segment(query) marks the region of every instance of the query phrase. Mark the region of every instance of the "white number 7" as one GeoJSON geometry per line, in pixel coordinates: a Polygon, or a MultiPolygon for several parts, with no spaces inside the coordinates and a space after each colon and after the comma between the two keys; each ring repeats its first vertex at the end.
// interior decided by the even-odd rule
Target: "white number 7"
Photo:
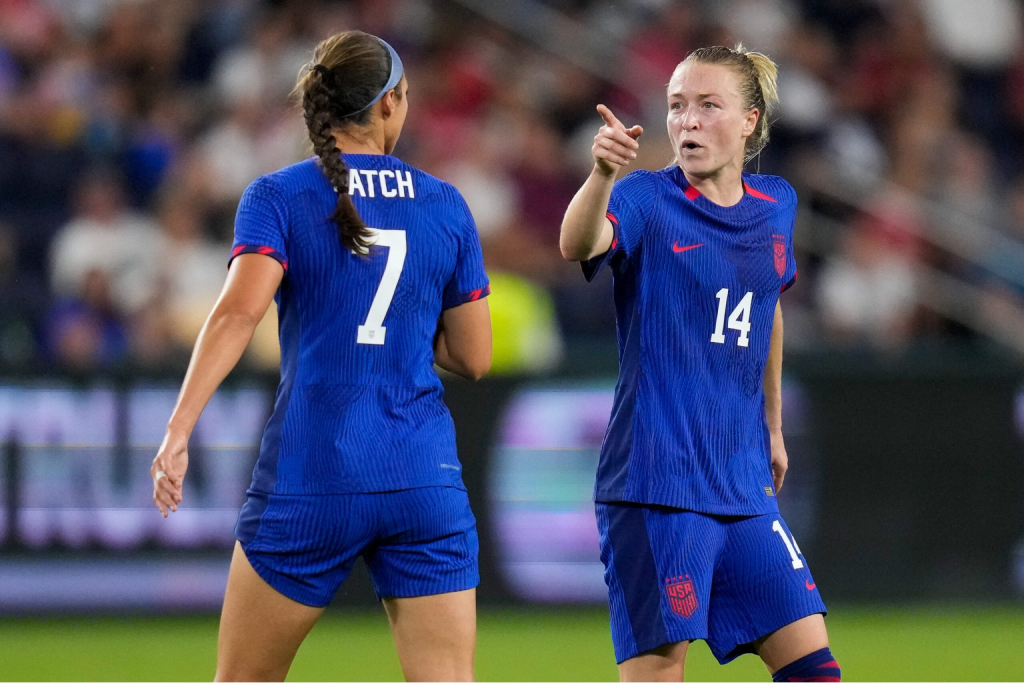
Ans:
{"type": "Polygon", "coordinates": [[[382,278],[372,302],[364,324],[358,326],[357,337],[357,344],[384,345],[386,328],[382,325],[394,296],[404,265],[407,253],[406,230],[381,230],[370,228],[371,235],[370,245],[388,247],[389,251],[382,278]]]}

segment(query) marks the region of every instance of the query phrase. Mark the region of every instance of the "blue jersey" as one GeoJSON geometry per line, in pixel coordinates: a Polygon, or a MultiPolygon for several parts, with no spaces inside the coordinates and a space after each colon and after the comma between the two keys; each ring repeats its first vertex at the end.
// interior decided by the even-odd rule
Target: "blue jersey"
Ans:
{"type": "Polygon", "coordinates": [[[246,190],[238,208],[232,257],[251,252],[276,258],[286,271],[277,296],[282,376],[273,411],[264,433],[250,491],[281,494],[323,494],[389,491],[428,486],[463,486],[452,420],[442,399],[443,387],[433,367],[433,340],[442,310],[488,295],[489,289],[475,224],[464,200],[453,187],[388,155],[344,155],[350,171],[349,193],[365,223],[374,229],[375,243],[364,257],[342,248],[335,223],[330,220],[338,197],[314,158],[257,179],[246,190]]]}
{"type": "Polygon", "coordinates": [[[796,267],[791,246],[797,198],[789,183],[775,176],[744,175],[745,195],[732,208],[715,205],[691,186],[676,166],[657,172],[636,171],[613,187],[608,216],[616,231],[610,252],[582,265],[588,280],[607,264],[613,272],[620,368],[610,423],[602,447],[596,486],[596,501],[659,504],[710,514],[749,515],[777,512],[770,466],[770,442],[764,407],[763,380],[775,310],[781,292],[796,280],[796,267]]]}

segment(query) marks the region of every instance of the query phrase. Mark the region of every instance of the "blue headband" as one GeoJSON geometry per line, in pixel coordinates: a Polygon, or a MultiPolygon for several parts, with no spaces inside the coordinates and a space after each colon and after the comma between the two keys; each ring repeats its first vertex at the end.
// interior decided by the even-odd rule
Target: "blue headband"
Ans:
{"type": "Polygon", "coordinates": [[[377,102],[389,91],[398,85],[404,72],[402,62],[396,51],[383,39],[377,38],[386,48],[390,56],[391,66],[389,78],[380,92],[367,104],[351,114],[358,113],[367,109],[377,102]]]}

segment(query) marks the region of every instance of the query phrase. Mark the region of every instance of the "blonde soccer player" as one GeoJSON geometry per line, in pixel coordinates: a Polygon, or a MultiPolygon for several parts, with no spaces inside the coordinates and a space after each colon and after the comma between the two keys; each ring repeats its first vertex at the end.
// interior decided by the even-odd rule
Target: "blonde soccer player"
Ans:
{"type": "Polygon", "coordinates": [[[635,171],[616,183],[616,173],[635,159],[642,128],[625,126],[604,106],[597,107],[605,122],[594,139],[594,169],[567,209],[560,232],[563,257],[581,262],[588,281],[604,268],[612,270],[620,361],[612,414],[600,455],[595,494],[602,557],[609,594],[613,642],[622,680],[682,680],[688,642],[703,638],[722,664],[746,652],[758,653],[776,680],[839,681],[840,669],[830,650],[823,615],[827,611],[800,549],[781,516],[776,501],[788,464],[782,433],[781,379],[783,321],[780,297],[797,279],[792,237],[798,198],[783,178],[743,173],[743,166],[766,146],[776,98],[776,67],[765,55],[722,46],[693,51],[673,72],[667,90],[667,126],[675,163],[658,172],[635,171]]]}

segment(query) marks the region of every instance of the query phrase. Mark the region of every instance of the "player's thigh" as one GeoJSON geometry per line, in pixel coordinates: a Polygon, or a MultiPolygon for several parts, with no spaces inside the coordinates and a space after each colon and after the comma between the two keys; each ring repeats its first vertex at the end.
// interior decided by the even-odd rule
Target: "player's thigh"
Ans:
{"type": "Polygon", "coordinates": [[[475,589],[479,582],[479,546],[475,522],[466,491],[450,487],[425,487],[384,494],[383,519],[384,534],[364,555],[377,595],[384,601],[393,629],[403,671],[408,679],[463,680],[472,678],[476,628],[475,589]]]}
{"type": "Polygon", "coordinates": [[[683,641],[663,645],[629,659],[619,664],[619,677],[621,682],[644,681],[684,681],[684,670],[689,641],[683,641]]]}
{"type": "Polygon", "coordinates": [[[232,560],[219,631],[216,681],[250,680],[283,680],[301,643],[324,610],[304,605],[281,594],[261,578],[251,566],[240,545],[236,543],[232,560]]]}
{"type": "Polygon", "coordinates": [[[404,676],[409,681],[472,681],[476,635],[476,588],[444,594],[401,598],[387,598],[383,600],[393,634],[404,676]]]}
{"type": "Polygon", "coordinates": [[[753,517],[736,519],[726,522],[726,542],[719,565],[715,572],[715,590],[711,597],[708,645],[719,662],[726,663],[740,654],[758,652],[761,643],[769,636],[795,623],[816,615],[809,623],[820,622],[820,617],[826,610],[807,562],[794,537],[780,516],[775,513],[753,517]]]}
{"type": "Polygon", "coordinates": [[[350,574],[359,555],[374,542],[378,534],[381,500],[373,494],[301,495],[279,495],[250,492],[241,512],[235,532],[250,565],[262,579],[278,592],[299,603],[313,607],[326,607],[350,574]]]}
{"type": "Polygon", "coordinates": [[[622,678],[681,678],[686,648],[675,644],[708,637],[708,597],[711,593],[713,572],[724,538],[715,519],[697,513],[664,507],[619,503],[598,503],[596,509],[602,559],[608,591],[613,646],[622,678]]]}
{"type": "Polygon", "coordinates": [[[787,625],[758,640],[755,644],[755,650],[772,673],[785,666],[807,655],[829,646],[827,632],[822,614],[811,614],[787,625]]]}
{"type": "Polygon", "coordinates": [[[465,490],[441,486],[432,486],[381,494],[382,531],[376,542],[363,553],[377,595],[380,599],[420,597],[460,592],[476,587],[479,583],[479,545],[475,518],[470,508],[468,496],[465,490]]]}

